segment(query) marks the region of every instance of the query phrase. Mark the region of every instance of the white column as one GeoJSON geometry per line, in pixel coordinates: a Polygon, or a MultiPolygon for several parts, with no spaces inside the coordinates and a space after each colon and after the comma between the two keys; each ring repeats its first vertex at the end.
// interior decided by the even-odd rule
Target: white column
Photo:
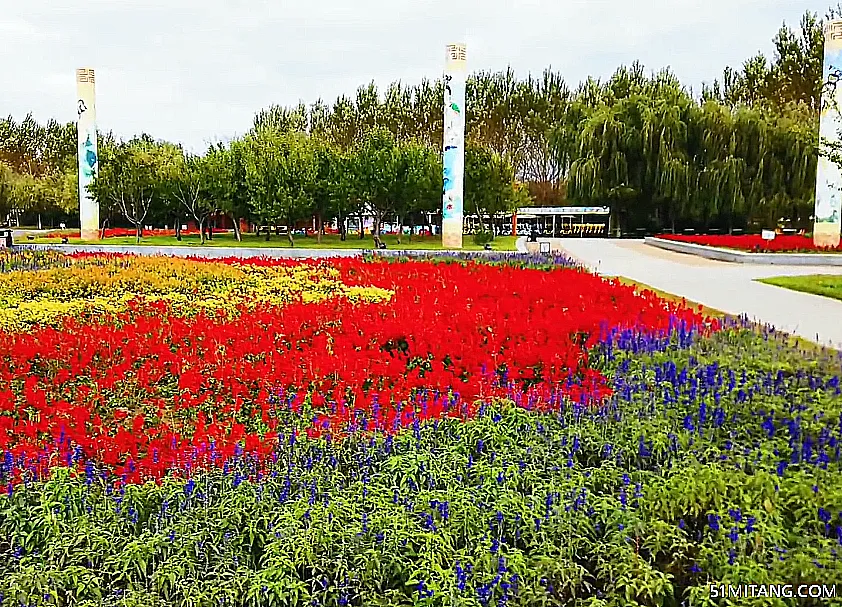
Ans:
{"type": "Polygon", "coordinates": [[[466,51],[465,44],[452,44],[447,46],[444,79],[445,92],[444,97],[443,178],[442,244],[444,248],[462,249],[463,221],[464,165],[465,114],[466,51]]]}
{"type": "MultiPolygon", "coordinates": [[[[836,143],[840,142],[842,98],[842,20],[836,20],[826,24],[825,31],[824,64],[823,79],[824,85],[821,103],[820,126],[820,136],[823,141],[836,143]]],[[[840,242],[840,231],[842,227],[842,177],[839,166],[820,154],[818,162],[813,238],[817,246],[838,246],[840,242]]]]}
{"type": "Polygon", "coordinates": [[[76,71],[77,89],[77,111],[79,206],[81,233],[82,240],[99,240],[99,206],[87,190],[87,186],[91,183],[98,168],[97,139],[95,95],[95,75],[93,69],[80,68],[76,71]]]}

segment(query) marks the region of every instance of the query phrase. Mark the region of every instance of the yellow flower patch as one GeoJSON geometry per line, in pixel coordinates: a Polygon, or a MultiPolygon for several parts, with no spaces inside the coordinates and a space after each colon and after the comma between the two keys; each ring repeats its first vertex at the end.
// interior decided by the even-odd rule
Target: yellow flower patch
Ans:
{"type": "Polygon", "coordinates": [[[103,257],[74,258],[68,266],[0,273],[0,330],[21,331],[35,324],[56,324],[61,318],[89,313],[115,313],[126,309],[128,302],[135,299],[171,302],[175,311],[184,314],[223,309],[234,311],[238,305],[262,303],[281,305],[295,301],[314,303],[333,297],[345,297],[354,302],[374,303],[388,301],[393,295],[392,291],[374,287],[348,286],[342,283],[338,269],[325,265],[263,266],[195,261],[177,258],[151,257],[103,257]]]}

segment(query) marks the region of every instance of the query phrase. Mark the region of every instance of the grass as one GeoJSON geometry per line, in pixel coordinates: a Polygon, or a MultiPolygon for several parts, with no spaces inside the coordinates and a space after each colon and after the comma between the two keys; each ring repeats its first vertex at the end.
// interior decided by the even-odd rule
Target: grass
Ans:
{"type": "Polygon", "coordinates": [[[759,279],[759,282],[793,290],[826,297],[842,301],[842,275],[807,275],[803,276],[787,276],[759,279]]]}
{"type": "MultiPolygon", "coordinates": [[[[140,245],[157,246],[256,247],[291,248],[287,237],[274,235],[267,241],[264,236],[258,236],[254,234],[243,234],[243,242],[238,242],[230,232],[226,234],[215,234],[212,241],[207,241],[202,246],[198,235],[183,236],[180,242],[173,236],[151,236],[141,239],[140,245]]],[[[374,242],[371,236],[367,235],[361,240],[358,235],[350,235],[343,242],[338,235],[324,235],[319,244],[314,236],[295,236],[295,248],[350,249],[374,249],[374,242]]],[[[442,250],[441,238],[437,236],[414,236],[410,239],[406,234],[402,238],[402,243],[398,244],[396,235],[384,235],[382,239],[390,249],[442,250]]],[[[136,239],[132,237],[113,237],[98,241],[83,241],[79,239],[70,239],[68,244],[127,245],[136,245],[136,239]]],[[[503,251],[515,251],[516,236],[498,236],[490,243],[492,250],[503,251]]],[[[61,242],[60,238],[36,238],[32,240],[19,239],[19,243],[44,244],[56,244],[61,242]]],[[[474,244],[471,236],[466,235],[463,239],[463,250],[480,250],[484,247],[474,244]]]]}

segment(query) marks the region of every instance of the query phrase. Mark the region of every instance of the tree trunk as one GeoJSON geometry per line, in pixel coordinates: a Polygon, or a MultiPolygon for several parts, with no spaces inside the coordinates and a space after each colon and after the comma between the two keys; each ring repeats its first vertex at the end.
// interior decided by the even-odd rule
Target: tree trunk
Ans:
{"type": "Polygon", "coordinates": [[[237,218],[232,215],[232,221],[234,228],[234,232],[235,238],[238,242],[242,242],[242,236],[240,231],[239,218],[237,218]]]}
{"type": "Polygon", "coordinates": [[[360,232],[359,239],[362,240],[364,239],[364,227],[363,216],[361,213],[359,216],[359,222],[360,232]]]}
{"type": "Polygon", "coordinates": [[[322,238],[323,222],[321,212],[317,212],[316,216],[317,236],[317,243],[321,244],[322,238]]]}
{"type": "Polygon", "coordinates": [[[346,223],[346,219],[342,215],[340,211],[337,218],[340,237],[340,241],[343,242],[346,240],[347,236],[346,223]]]}
{"type": "Polygon", "coordinates": [[[139,244],[142,236],[142,224],[140,223],[135,223],[136,233],[136,244],[139,244]]]}
{"type": "Polygon", "coordinates": [[[403,215],[399,215],[398,218],[397,244],[402,244],[402,230],[404,223],[404,219],[403,215]]]}
{"type": "Polygon", "coordinates": [[[203,245],[205,244],[204,218],[200,218],[196,217],[200,234],[200,244],[203,245]]]}
{"type": "Polygon", "coordinates": [[[213,236],[213,226],[215,226],[215,218],[208,218],[207,225],[207,232],[208,230],[207,239],[212,242],[213,236]]]}
{"type": "Polygon", "coordinates": [[[175,220],[175,224],[174,226],[175,230],[175,234],[176,240],[180,242],[182,240],[181,233],[181,229],[180,218],[176,217],[175,220]]]}
{"type": "Polygon", "coordinates": [[[375,248],[379,248],[382,242],[380,237],[381,233],[381,223],[382,219],[379,213],[375,212],[373,228],[372,232],[375,248]]]}

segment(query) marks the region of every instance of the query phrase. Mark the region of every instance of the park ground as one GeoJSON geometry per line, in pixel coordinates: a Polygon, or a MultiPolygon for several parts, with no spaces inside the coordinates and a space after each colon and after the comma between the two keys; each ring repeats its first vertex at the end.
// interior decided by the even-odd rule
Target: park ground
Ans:
{"type": "Polygon", "coordinates": [[[800,266],[737,264],[706,259],[692,255],[663,250],[637,241],[586,239],[559,239],[558,244],[563,251],[594,271],[606,277],[620,277],[645,285],[660,294],[671,294],[733,316],[745,315],[749,318],[810,341],[839,348],[842,344],[842,328],[837,321],[842,315],[842,301],[830,294],[842,290],[842,266],[800,266]]]}

